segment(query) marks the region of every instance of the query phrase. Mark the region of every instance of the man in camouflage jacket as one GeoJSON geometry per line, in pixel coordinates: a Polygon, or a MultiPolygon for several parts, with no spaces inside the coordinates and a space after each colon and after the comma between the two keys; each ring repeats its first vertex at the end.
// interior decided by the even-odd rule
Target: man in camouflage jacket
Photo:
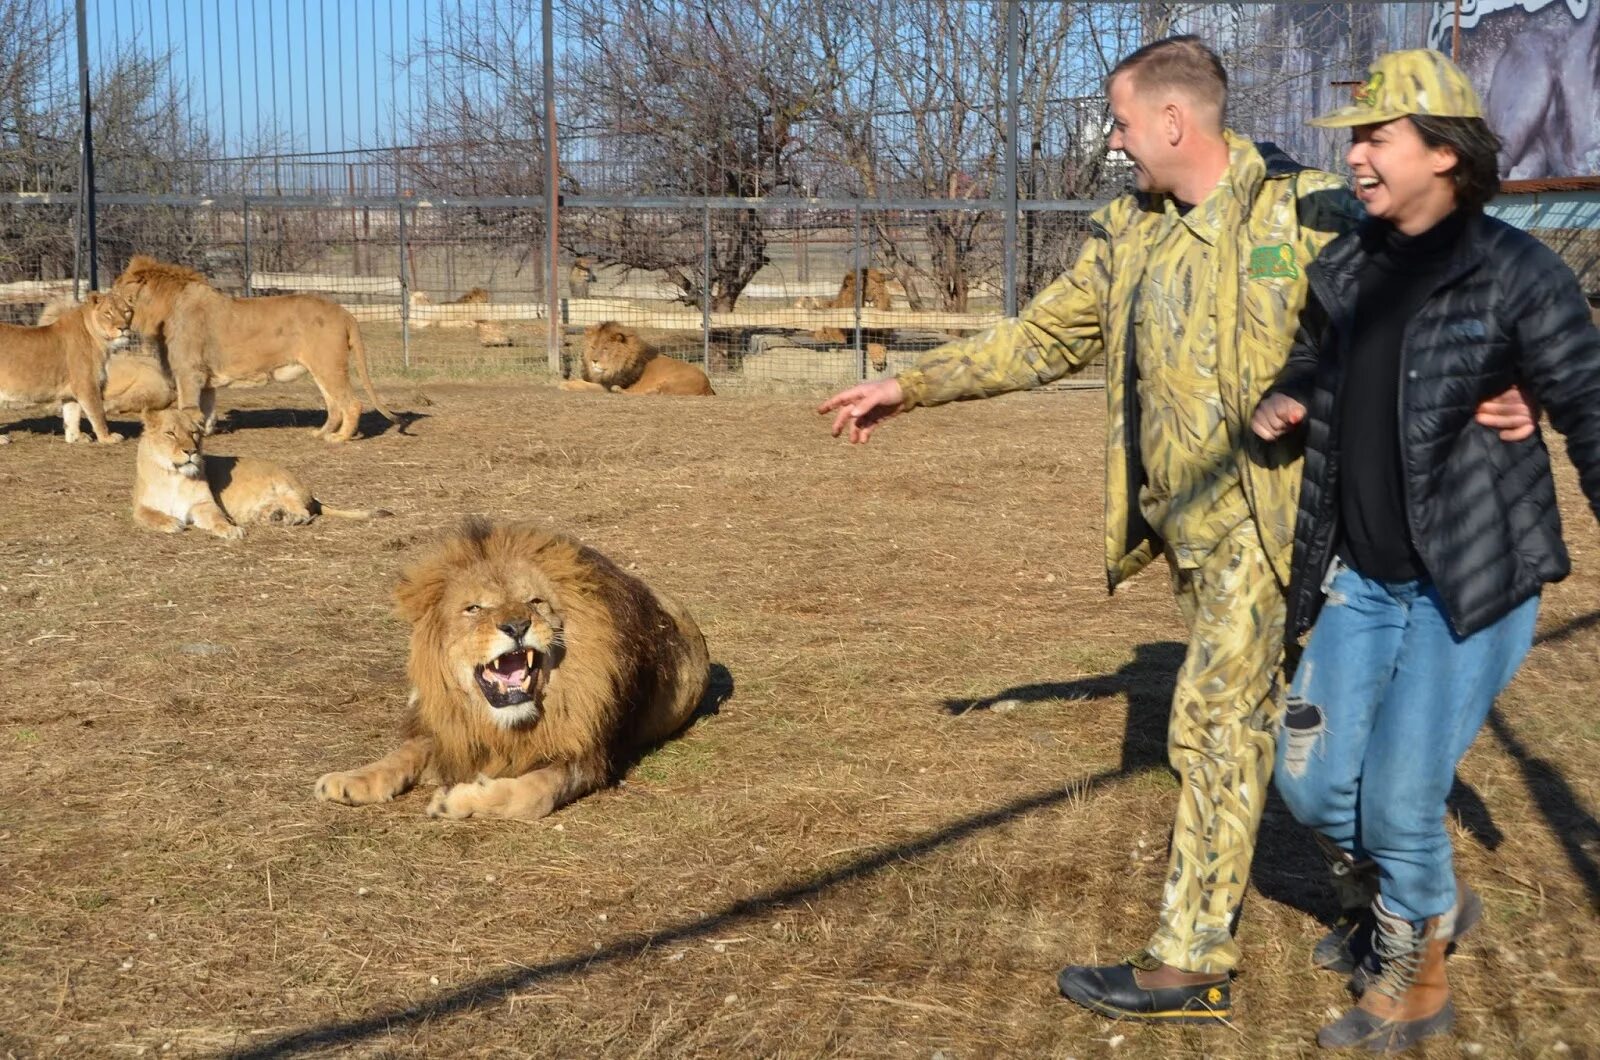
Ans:
{"type": "Polygon", "coordinates": [[[981,334],[937,348],[900,376],[850,389],[823,404],[858,441],[899,410],[1038,387],[1105,357],[1107,401],[1106,572],[1112,588],[1164,553],[1190,630],[1190,646],[1177,682],[1169,731],[1169,754],[1182,786],[1158,928],[1143,952],[1118,965],[1065,968],[1058,983],[1068,998],[1117,1018],[1211,1022],[1231,1017],[1231,973],[1239,958],[1231,927],[1245,887],[1273,759],[1284,616],[1301,461],[1291,443],[1262,444],[1247,428],[1252,411],[1283,366],[1305,296],[1305,268],[1327,242],[1355,223],[1356,209],[1340,178],[1300,166],[1269,145],[1255,145],[1222,127],[1226,80],[1216,56],[1194,38],[1174,38],[1145,47],[1124,60],[1111,74],[1112,146],[1133,161],[1139,193],[1123,196],[1092,215],[1090,236],[1074,267],[1041,292],[1021,314],[981,334]]]}

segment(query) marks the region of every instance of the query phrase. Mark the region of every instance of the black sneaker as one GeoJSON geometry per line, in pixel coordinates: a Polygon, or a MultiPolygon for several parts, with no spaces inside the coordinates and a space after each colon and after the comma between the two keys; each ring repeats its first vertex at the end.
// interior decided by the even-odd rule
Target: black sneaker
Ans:
{"type": "Polygon", "coordinates": [[[1181,987],[1145,988],[1136,981],[1136,971],[1155,971],[1162,963],[1148,954],[1138,954],[1122,964],[1103,966],[1069,966],[1058,973],[1058,986],[1063,996],[1100,1015],[1116,1020],[1129,1020],[1165,1023],[1219,1025],[1232,1017],[1230,978],[1224,975],[1215,982],[1181,987]]]}

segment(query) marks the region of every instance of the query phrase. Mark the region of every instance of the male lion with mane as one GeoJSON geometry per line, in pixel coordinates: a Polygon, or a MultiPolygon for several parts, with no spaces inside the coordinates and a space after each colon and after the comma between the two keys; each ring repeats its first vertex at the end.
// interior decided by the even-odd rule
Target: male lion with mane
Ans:
{"type": "Polygon", "coordinates": [[[709,662],[704,637],[687,611],[593,550],[570,538],[523,525],[493,525],[475,519],[403,574],[394,596],[400,613],[412,626],[408,667],[411,689],[404,743],[386,756],[356,770],[326,774],[315,783],[315,798],[354,806],[389,801],[424,779],[440,783],[427,808],[429,816],[536,819],[613,781],[633,753],[664,741],[688,723],[708,685],[709,662]]]}
{"type": "Polygon", "coordinates": [[[689,363],[660,355],[633,332],[614,322],[608,321],[586,327],[580,365],[580,379],[563,381],[562,388],[569,390],[615,390],[632,394],[653,394],[711,396],[715,394],[704,372],[689,363]]]}
{"type": "Polygon", "coordinates": [[[369,374],[364,344],[356,320],[342,306],[309,293],[235,299],[213,288],[199,272],[137,254],[117,280],[114,289],[125,294],[133,306],[133,326],[145,339],[161,343],[176,389],[178,408],[200,409],[208,434],[215,423],[215,388],[235,384],[247,386],[290,381],[309,372],[321,392],[329,418],[315,433],[329,441],[349,441],[357,429],[362,406],[350,384],[349,365],[352,354],[362,383],[374,407],[393,424],[400,421],[376,396],[369,374]]]}

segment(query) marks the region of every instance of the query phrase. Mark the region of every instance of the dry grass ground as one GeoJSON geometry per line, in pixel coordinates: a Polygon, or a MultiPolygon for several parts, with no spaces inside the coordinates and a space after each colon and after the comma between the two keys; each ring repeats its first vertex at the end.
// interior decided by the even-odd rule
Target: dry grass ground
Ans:
{"type": "MultiPolygon", "coordinates": [[[[1052,975],[1064,960],[1113,959],[1139,946],[1150,926],[1176,788],[1163,764],[1165,702],[1183,638],[1162,571],[1151,571],[1108,600],[1099,571],[1103,400],[1097,393],[1024,396],[909,415],[862,449],[832,442],[805,398],[628,399],[522,384],[379,383],[392,405],[424,413],[410,428],[335,448],[313,440],[315,394],[303,385],[222,396],[236,429],[213,440],[215,452],[267,455],[293,466],[331,503],[391,507],[392,521],[254,530],[240,545],[136,530],[127,513],[134,448],[67,447],[46,420],[27,421],[0,454],[0,773],[0,1056],[785,1056],[1300,1057],[1343,996],[1338,979],[1307,968],[1307,949],[1328,909],[1311,846],[1277,805],[1270,809],[1241,933],[1247,957],[1235,1027],[1208,1031],[1104,1024],[1056,997],[1052,975]],[[404,701],[405,631],[387,601],[397,570],[467,513],[532,519],[583,537],[692,607],[724,672],[721,708],[636,766],[624,783],[535,824],[427,820],[425,792],[361,811],[313,802],[312,781],[390,748],[404,701]]],[[[1562,463],[1563,500],[1578,574],[1546,595],[1539,646],[1463,767],[1455,828],[1463,871],[1487,899],[1488,919],[1453,960],[1461,1034],[1420,1051],[1425,1057],[1595,1056],[1600,995],[1597,662],[1600,538],[1562,463]]]]}

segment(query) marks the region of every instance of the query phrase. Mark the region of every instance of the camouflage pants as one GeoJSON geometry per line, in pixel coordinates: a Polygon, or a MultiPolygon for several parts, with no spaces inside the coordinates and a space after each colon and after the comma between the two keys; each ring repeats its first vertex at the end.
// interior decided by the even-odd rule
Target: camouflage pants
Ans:
{"type": "Polygon", "coordinates": [[[1158,928],[1147,951],[1172,966],[1201,973],[1233,970],[1239,958],[1230,923],[1243,898],[1273,763],[1280,702],[1275,690],[1283,649],[1285,606],[1282,591],[1271,569],[1252,520],[1247,519],[1227,535],[1198,569],[1173,568],[1175,591],[1190,632],[1187,655],[1178,675],[1168,732],[1169,761],[1179,775],[1180,795],[1158,928]]]}

